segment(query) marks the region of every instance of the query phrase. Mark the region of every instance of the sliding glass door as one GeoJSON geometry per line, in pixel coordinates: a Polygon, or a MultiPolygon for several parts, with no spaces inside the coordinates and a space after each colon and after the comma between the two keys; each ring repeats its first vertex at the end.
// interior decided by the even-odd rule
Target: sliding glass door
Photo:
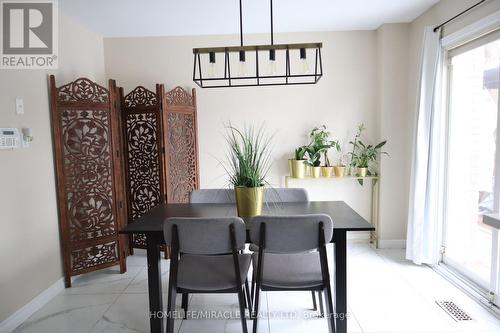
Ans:
{"type": "Polygon", "coordinates": [[[497,292],[498,274],[498,231],[482,223],[484,214],[498,212],[500,174],[496,165],[500,155],[497,132],[499,120],[500,36],[492,34],[449,52],[449,112],[446,173],[445,210],[445,220],[443,252],[443,261],[481,287],[490,292],[497,292]]]}

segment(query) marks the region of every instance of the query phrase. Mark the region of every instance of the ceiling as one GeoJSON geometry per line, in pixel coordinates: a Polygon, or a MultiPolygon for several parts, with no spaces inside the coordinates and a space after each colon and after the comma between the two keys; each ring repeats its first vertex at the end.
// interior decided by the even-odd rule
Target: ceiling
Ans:
{"type": "MultiPolygon", "coordinates": [[[[232,34],[239,33],[239,9],[238,0],[84,0],[59,0],[60,9],[106,37],[161,36],[202,35],[209,34],[232,34]]],[[[274,0],[274,24],[275,32],[330,31],[341,30],[370,30],[378,28],[382,23],[393,23],[410,22],[440,0],[274,0]]],[[[243,0],[243,33],[264,33],[270,31],[269,0],[243,0]]]]}

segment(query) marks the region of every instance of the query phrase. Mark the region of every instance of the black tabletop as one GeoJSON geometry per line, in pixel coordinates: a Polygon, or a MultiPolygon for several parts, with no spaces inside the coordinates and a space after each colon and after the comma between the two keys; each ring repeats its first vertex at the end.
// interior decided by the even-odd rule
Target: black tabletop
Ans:
{"type": "MultiPolygon", "coordinates": [[[[237,216],[235,204],[160,204],[122,229],[119,233],[129,234],[140,233],[145,234],[163,232],[163,223],[166,218],[173,217],[212,217],[237,216]]],[[[334,230],[355,231],[371,231],[375,228],[343,201],[312,201],[310,202],[286,203],[273,203],[265,204],[263,208],[263,214],[270,215],[284,215],[317,214],[321,213],[329,215],[333,219],[334,230]]]]}

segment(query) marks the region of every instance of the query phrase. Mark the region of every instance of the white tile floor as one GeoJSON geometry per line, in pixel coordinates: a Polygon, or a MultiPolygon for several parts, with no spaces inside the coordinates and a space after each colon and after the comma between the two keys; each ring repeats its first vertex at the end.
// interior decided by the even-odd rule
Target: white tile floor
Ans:
{"type": "MultiPolygon", "coordinates": [[[[403,250],[376,250],[364,243],[350,242],[348,252],[348,299],[349,311],[348,332],[468,332],[472,333],[491,332],[500,332],[500,320],[494,317],[456,288],[426,266],[417,266],[405,261],[403,250]],[[473,317],[473,322],[457,323],[435,304],[435,300],[453,300],[473,317]]],[[[41,332],[149,332],[146,259],[144,251],[136,251],[136,255],[128,258],[128,272],[120,276],[116,267],[85,275],[75,279],[72,288],[64,291],[32,316],[14,332],[16,333],[41,332]]],[[[310,294],[305,292],[273,292],[262,294],[262,312],[270,314],[269,319],[260,320],[258,333],[277,332],[327,332],[326,319],[316,318],[316,313],[309,309],[312,305],[310,294]],[[273,315],[289,311],[299,313],[299,318],[294,319],[272,318],[273,315]]],[[[176,321],[176,332],[182,333],[195,332],[242,332],[239,320],[191,319],[176,321]]],[[[195,295],[190,298],[190,310],[234,310],[238,308],[236,295],[195,295]]],[[[168,261],[162,260],[164,291],[168,281],[168,261]]],[[[248,320],[249,329],[253,324],[248,320]]]]}

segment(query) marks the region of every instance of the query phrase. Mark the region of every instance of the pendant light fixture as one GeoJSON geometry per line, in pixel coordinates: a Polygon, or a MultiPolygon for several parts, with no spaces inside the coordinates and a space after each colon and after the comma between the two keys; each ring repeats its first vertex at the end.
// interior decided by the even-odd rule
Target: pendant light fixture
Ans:
{"type": "Polygon", "coordinates": [[[260,45],[244,45],[243,41],[242,18],[242,0],[239,0],[240,46],[227,46],[203,48],[194,48],[193,81],[202,88],[210,88],[254,86],[316,84],[323,75],[321,54],[322,42],[292,44],[274,44],[273,17],[273,0],[270,0],[270,13],[271,21],[270,44],[260,45]],[[267,66],[262,66],[259,62],[267,62],[267,66]],[[217,66],[217,60],[224,62],[217,66]],[[233,70],[236,64],[238,70],[233,70]]]}

